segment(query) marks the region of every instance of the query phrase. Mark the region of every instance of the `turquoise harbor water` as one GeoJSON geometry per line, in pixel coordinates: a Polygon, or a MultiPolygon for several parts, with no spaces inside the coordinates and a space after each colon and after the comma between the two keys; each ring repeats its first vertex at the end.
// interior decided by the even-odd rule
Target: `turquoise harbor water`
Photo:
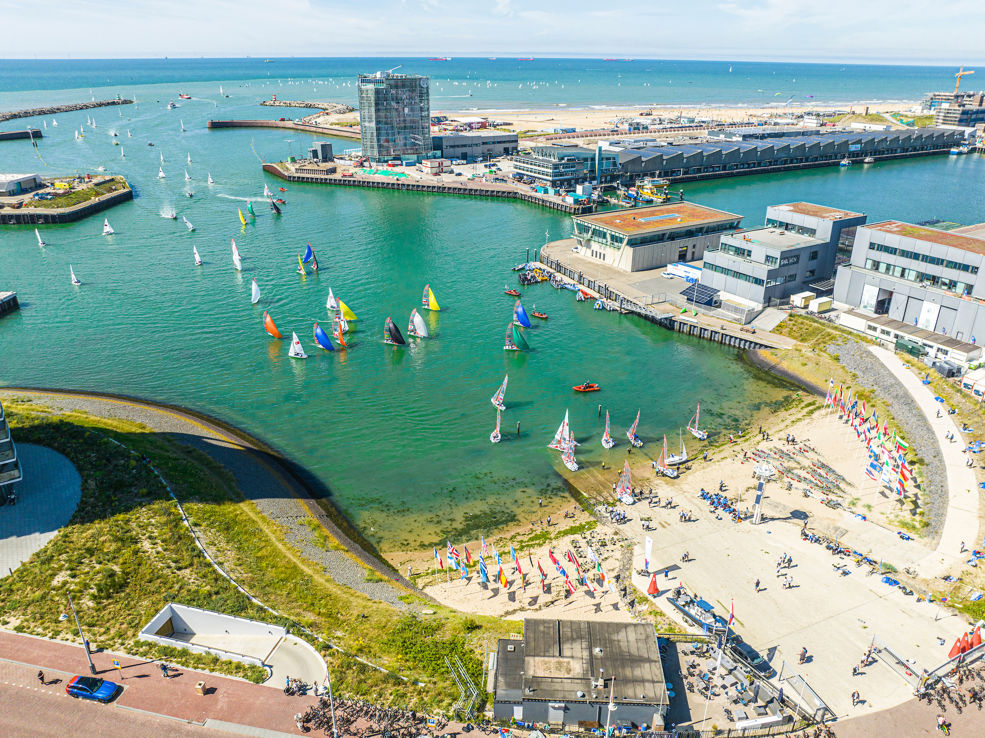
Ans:
{"type": "MultiPolygon", "coordinates": [[[[387,550],[501,524],[535,506],[537,497],[561,492],[556,455],[545,447],[567,408],[585,465],[620,464],[625,444],[603,453],[598,402],[610,410],[617,441],[641,407],[640,434],[653,454],[660,434],[674,438],[700,400],[705,424],[716,433],[742,428],[752,413],[779,400],[786,391],[745,366],[732,350],[675,335],[633,318],[600,313],[545,285],[523,288],[523,302],[551,315],[528,332],[533,351],[517,355],[501,350],[513,300],[501,293],[528,249],[571,232],[567,217],[525,204],[406,193],[290,185],[283,217],[273,217],[260,198],[265,181],[275,192],[282,183],[261,173],[258,156],[269,161],[303,149],[313,137],[296,132],[204,129],[211,117],[264,117],[273,111],[256,106],[257,90],[236,87],[235,97],[206,99],[193,84],[138,88],[138,105],[56,116],[37,152],[22,141],[2,144],[0,171],[39,171],[50,175],[104,168],[128,176],[137,198],[106,213],[118,235],[103,238],[100,218],[42,230],[48,248],[38,248],[32,227],[0,230],[0,288],[17,290],[24,309],[0,321],[0,382],[119,392],[189,406],[243,426],[309,468],[329,487],[339,505],[387,550]],[[324,303],[330,286],[360,317],[350,350],[327,355],[312,346],[312,322],[328,318],[324,303]],[[402,350],[382,344],[382,322],[390,314],[403,331],[425,283],[430,282],[444,310],[426,315],[435,337],[402,350]],[[303,362],[287,359],[287,342],[270,340],[260,326],[266,308],[286,335],[295,329],[312,357],[303,362]],[[489,444],[496,414],[488,400],[507,371],[510,375],[502,444],[489,444]],[[316,250],[322,271],[303,279],[295,272],[297,254],[309,240],[316,250]],[[598,396],[577,396],[569,388],[587,378],[604,385],[598,396]],[[172,206],[196,226],[193,234],[160,214],[172,206]],[[236,215],[252,197],[259,217],[243,229],[236,215]],[[234,237],[245,259],[242,274],[231,265],[229,239],[234,237]],[[256,276],[264,296],[257,307],[249,302],[250,279],[256,276]],[[85,284],[77,289],[68,282],[69,263],[85,284]],[[193,244],[206,260],[201,268],[192,263],[193,244]],[[198,99],[177,101],[177,90],[190,90],[198,99]],[[162,151],[167,179],[156,177],[162,151]],[[71,138],[77,128],[86,127],[83,142],[71,138]],[[172,97],[181,106],[169,112],[164,105],[172,97]]],[[[768,203],[802,198],[865,211],[873,218],[985,220],[985,162],[976,157],[939,158],[764,177],[747,177],[685,187],[689,197],[747,215],[746,225],[758,224],[768,203]]],[[[0,95],[0,107],[16,107],[7,95],[0,95]]]]}

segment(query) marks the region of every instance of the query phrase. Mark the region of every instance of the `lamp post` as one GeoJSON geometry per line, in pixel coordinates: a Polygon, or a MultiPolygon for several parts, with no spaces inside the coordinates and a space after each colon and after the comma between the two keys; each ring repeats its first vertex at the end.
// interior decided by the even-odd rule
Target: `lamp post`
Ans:
{"type": "Polygon", "coordinates": [[[610,684],[609,703],[607,707],[607,712],[606,729],[605,734],[607,738],[610,734],[611,714],[617,709],[613,702],[613,693],[615,676],[611,678],[610,684]]]}
{"type": "Polygon", "coordinates": [[[326,663],[326,675],[329,693],[331,714],[332,718],[332,728],[333,738],[338,738],[338,733],[336,725],[336,720],[334,708],[334,700],[331,685],[330,671],[326,663]]]}
{"type": "Polygon", "coordinates": [[[91,675],[97,673],[91,658],[88,641],[84,637],[78,617],[70,594],[68,594],[68,598],[79,633],[86,655],[91,675]]]}

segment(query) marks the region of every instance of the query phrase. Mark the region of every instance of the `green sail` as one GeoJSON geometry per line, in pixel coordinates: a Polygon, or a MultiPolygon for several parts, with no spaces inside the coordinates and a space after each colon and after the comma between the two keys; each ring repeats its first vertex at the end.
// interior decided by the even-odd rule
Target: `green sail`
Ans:
{"type": "Polygon", "coordinates": [[[524,350],[529,349],[529,346],[518,326],[514,325],[512,329],[512,335],[514,344],[520,349],[524,350]]]}

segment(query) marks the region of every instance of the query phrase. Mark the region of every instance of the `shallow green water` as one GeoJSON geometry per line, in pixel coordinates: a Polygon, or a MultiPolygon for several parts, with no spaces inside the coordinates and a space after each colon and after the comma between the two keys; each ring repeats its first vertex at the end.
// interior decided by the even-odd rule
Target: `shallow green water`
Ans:
{"type": "MultiPolygon", "coordinates": [[[[59,174],[101,165],[129,176],[138,198],[107,213],[118,235],[102,238],[100,218],[42,230],[49,247],[40,250],[30,227],[0,230],[0,288],[17,290],[24,309],[0,321],[0,382],[120,392],[190,406],[242,426],[288,454],[322,478],[344,510],[386,549],[506,523],[548,493],[562,493],[554,454],[545,447],[567,408],[580,447],[579,460],[590,466],[601,462],[599,401],[612,411],[613,435],[619,440],[641,406],[640,434],[653,452],[660,433],[675,437],[700,400],[705,425],[715,433],[743,427],[751,412],[778,400],[785,391],[747,368],[731,350],[672,334],[636,319],[598,312],[545,284],[523,289],[524,304],[549,313],[551,319],[528,332],[533,351],[517,355],[501,350],[512,303],[502,289],[526,249],[570,232],[568,218],[524,204],[420,194],[290,185],[284,215],[276,219],[258,202],[256,222],[241,229],[235,210],[262,193],[264,181],[254,149],[272,160],[312,139],[306,134],[247,130],[206,131],[204,121],[216,116],[211,103],[192,100],[173,112],[147,102],[135,110],[94,112],[100,125],[79,144],[70,138],[88,114],[61,115],[40,146],[46,167],[29,147],[5,144],[1,169],[59,174]],[[330,286],[360,317],[350,350],[329,355],[313,348],[312,321],[326,319],[325,299],[330,286]],[[430,282],[444,310],[426,316],[435,338],[402,350],[383,345],[380,335],[387,314],[404,330],[425,282],[430,282]],[[260,324],[266,308],[286,335],[295,329],[312,357],[303,362],[287,359],[287,342],[268,339],[260,324]],[[506,371],[510,376],[502,444],[489,444],[496,413],[488,401],[506,371]],[[308,240],[316,250],[322,271],[304,280],[295,273],[296,255],[308,240]],[[603,393],[578,397],[569,388],[587,378],[602,383],[603,393]],[[165,205],[174,205],[197,229],[159,217],[165,205]],[[229,238],[235,238],[245,259],[242,274],[232,269],[229,238]],[[190,151],[193,199],[183,197],[185,160],[190,151]],[[264,294],[259,306],[249,304],[249,283],[255,275],[264,294]],[[113,123],[120,130],[125,161],[107,131],[113,123]],[[73,288],[67,275],[70,262],[85,285],[73,288]],[[195,268],[191,247],[196,244],[206,263],[195,268]],[[167,179],[156,179],[161,150],[167,179]],[[217,185],[204,184],[209,171],[217,185]]],[[[801,197],[865,210],[864,198],[890,181],[919,182],[920,191],[937,192],[962,163],[939,159],[880,168],[856,179],[833,170],[757,184],[748,178],[690,188],[705,201],[760,220],[766,203],[801,197]],[[812,194],[818,189],[838,193],[836,198],[812,194]]],[[[261,117],[261,109],[242,101],[220,111],[220,117],[261,117]]],[[[621,464],[625,442],[606,454],[610,464],[621,464]]],[[[879,214],[916,218],[910,205],[879,214]]],[[[952,217],[970,220],[971,208],[954,208],[952,217]]]]}

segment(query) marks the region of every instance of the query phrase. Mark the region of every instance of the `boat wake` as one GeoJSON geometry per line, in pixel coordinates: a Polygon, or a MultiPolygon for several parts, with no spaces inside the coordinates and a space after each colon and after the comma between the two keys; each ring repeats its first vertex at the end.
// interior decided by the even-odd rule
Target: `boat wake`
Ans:
{"type": "Polygon", "coordinates": [[[263,195],[248,197],[242,197],[221,193],[216,196],[218,197],[233,200],[246,202],[255,201],[263,201],[266,199],[263,195]]]}

